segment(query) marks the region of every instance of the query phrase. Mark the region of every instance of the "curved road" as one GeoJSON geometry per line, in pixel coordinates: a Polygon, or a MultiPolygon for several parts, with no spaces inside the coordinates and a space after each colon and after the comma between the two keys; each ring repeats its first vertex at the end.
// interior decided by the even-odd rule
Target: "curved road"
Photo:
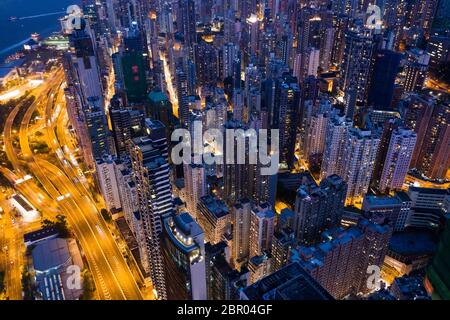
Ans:
{"type": "MultiPolygon", "coordinates": [[[[89,262],[100,299],[142,299],[141,293],[120,251],[95,206],[90,198],[78,190],[74,182],[60,168],[34,155],[30,148],[28,139],[29,135],[29,124],[33,112],[39,103],[35,102],[27,111],[21,124],[20,137],[20,144],[22,153],[28,164],[30,169],[54,201],[62,195],[70,194],[70,196],[59,202],[59,207],[66,215],[76,235],[89,262]]],[[[47,102],[47,106],[52,105],[57,98],[63,78],[62,71],[43,87],[52,89],[42,96],[35,100],[47,102]]],[[[19,109],[8,118],[10,125],[9,130],[5,130],[5,137],[9,131],[9,143],[6,147],[8,157],[17,172],[23,173],[11,142],[12,131],[11,126],[19,109]]],[[[50,140],[59,146],[50,120],[46,114],[45,121],[48,133],[52,133],[50,140]]],[[[49,147],[53,148],[54,144],[49,142],[49,147]]],[[[41,88],[40,92],[46,91],[41,88]]]]}

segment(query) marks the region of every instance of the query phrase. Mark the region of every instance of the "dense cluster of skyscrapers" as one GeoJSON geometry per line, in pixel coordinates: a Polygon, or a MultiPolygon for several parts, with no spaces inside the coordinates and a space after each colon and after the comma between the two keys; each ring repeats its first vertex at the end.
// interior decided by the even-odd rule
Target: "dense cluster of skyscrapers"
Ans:
{"type": "MultiPolygon", "coordinates": [[[[450,207],[449,190],[406,185],[416,178],[436,184],[445,182],[450,164],[450,111],[448,93],[426,87],[427,82],[450,58],[450,31],[442,26],[449,13],[445,0],[396,0],[364,1],[330,0],[106,0],[96,1],[82,0],[83,17],[80,27],[66,31],[71,48],[64,56],[67,110],[87,169],[93,171],[109,212],[123,214],[139,245],[140,263],[160,299],[338,299],[369,294],[374,288],[367,285],[370,267],[382,268],[392,234],[410,227],[440,231],[450,207]],[[260,164],[196,163],[174,164],[170,156],[176,141],[171,141],[171,133],[179,127],[193,132],[195,122],[223,133],[228,129],[279,129],[279,137],[279,156],[278,174],[262,175],[260,164]],[[373,4],[380,9],[381,16],[372,19],[373,4]]],[[[427,277],[427,289],[448,297],[450,286],[447,266],[436,258],[427,277]]],[[[213,140],[205,139],[203,153],[225,158],[213,140]]]]}

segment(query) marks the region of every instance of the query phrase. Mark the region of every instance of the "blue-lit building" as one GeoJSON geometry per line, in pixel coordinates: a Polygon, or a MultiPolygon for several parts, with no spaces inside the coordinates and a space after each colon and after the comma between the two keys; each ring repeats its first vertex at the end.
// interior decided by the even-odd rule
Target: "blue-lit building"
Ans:
{"type": "Polygon", "coordinates": [[[390,110],[394,92],[395,81],[399,68],[400,62],[402,58],[402,54],[389,50],[380,50],[375,54],[373,70],[368,93],[368,105],[374,107],[375,109],[390,110]]]}
{"type": "Polygon", "coordinates": [[[76,248],[76,242],[70,245],[68,240],[60,238],[48,238],[37,243],[31,252],[33,263],[33,267],[38,293],[43,300],[73,300],[78,299],[82,292],[81,281],[79,288],[73,288],[68,285],[72,283],[69,278],[73,273],[68,269],[74,266],[82,269],[81,257],[75,264],[75,260],[71,255],[71,251],[68,247],[76,248]]]}

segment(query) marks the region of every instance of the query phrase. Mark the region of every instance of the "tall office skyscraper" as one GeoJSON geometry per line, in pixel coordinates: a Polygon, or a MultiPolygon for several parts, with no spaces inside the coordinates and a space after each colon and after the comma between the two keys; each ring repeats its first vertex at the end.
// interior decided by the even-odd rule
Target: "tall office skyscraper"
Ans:
{"type": "Polygon", "coordinates": [[[96,168],[97,176],[100,187],[101,193],[105,201],[106,206],[109,211],[113,211],[120,210],[122,207],[116,175],[115,168],[116,166],[112,157],[110,156],[106,156],[96,161],[96,168]]]}
{"type": "Polygon", "coordinates": [[[405,92],[410,92],[419,91],[423,88],[427,73],[430,56],[427,52],[415,48],[406,52],[406,62],[404,70],[405,74],[404,89],[405,92]]]}
{"type": "Polygon", "coordinates": [[[233,75],[233,70],[234,62],[237,58],[238,56],[238,52],[239,48],[233,43],[227,43],[222,46],[222,68],[221,72],[222,80],[223,80],[228,77],[232,77],[233,75]]]}
{"type": "Polygon", "coordinates": [[[433,112],[427,126],[422,144],[419,150],[416,147],[416,151],[419,151],[415,165],[423,174],[432,179],[441,179],[445,178],[447,171],[450,166],[450,110],[448,101],[437,100],[434,107],[433,112]]]}
{"type": "Polygon", "coordinates": [[[195,0],[179,0],[178,2],[177,25],[178,29],[184,36],[184,42],[187,47],[193,46],[196,42],[196,23],[195,0]]]}
{"type": "Polygon", "coordinates": [[[367,102],[369,106],[373,106],[375,109],[390,110],[394,92],[395,80],[399,69],[399,65],[402,57],[400,53],[388,50],[381,50],[375,53],[373,70],[369,85],[367,102]]]}
{"type": "Polygon", "coordinates": [[[223,241],[215,245],[208,243],[205,244],[206,258],[206,267],[208,294],[208,300],[236,300],[239,296],[239,289],[247,284],[248,274],[248,269],[244,267],[239,271],[231,267],[228,262],[228,247],[225,241],[223,241]]]}
{"type": "Polygon", "coordinates": [[[219,73],[218,62],[218,51],[214,46],[204,42],[195,45],[194,49],[195,55],[196,82],[199,86],[216,86],[218,78],[219,73]]]}
{"type": "Polygon", "coordinates": [[[294,229],[295,235],[298,241],[303,244],[311,244],[316,242],[320,237],[321,232],[328,228],[336,226],[340,223],[346,195],[347,187],[346,183],[338,175],[331,175],[322,181],[319,188],[315,183],[302,185],[298,188],[295,204],[295,212],[294,229]]]}
{"type": "Polygon", "coordinates": [[[84,110],[84,114],[88,133],[91,145],[92,154],[93,160],[101,159],[105,155],[110,154],[110,135],[108,127],[105,113],[99,102],[96,98],[92,97],[88,99],[88,104],[84,110]]]}
{"type": "Polygon", "coordinates": [[[85,20],[82,20],[81,28],[73,30],[69,38],[72,54],[72,62],[75,70],[76,78],[78,81],[79,94],[81,95],[83,104],[87,104],[88,99],[94,99],[98,101],[98,104],[102,109],[104,105],[102,83],[100,77],[100,73],[96,56],[95,47],[85,20]]]}
{"type": "Polygon", "coordinates": [[[245,55],[244,56],[244,63],[248,64],[253,61],[257,54],[258,45],[259,27],[259,21],[257,15],[253,13],[249,15],[244,17],[246,18],[245,23],[246,28],[244,34],[247,41],[244,51],[245,55]]]}
{"type": "Polygon", "coordinates": [[[187,200],[186,198],[188,212],[195,218],[197,217],[197,204],[200,200],[201,197],[205,196],[207,191],[206,182],[206,177],[205,170],[203,165],[189,164],[183,164],[184,172],[184,177],[187,200]]]}
{"type": "Polygon", "coordinates": [[[116,154],[119,158],[127,155],[127,151],[126,146],[127,140],[131,138],[131,118],[129,110],[122,109],[110,109],[109,111],[112,127],[112,133],[114,141],[114,145],[116,154]]]}
{"type": "MultiPolygon", "coordinates": [[[[116,172],[116,178],[118,186],[120,199],[122,204],[122,210],[126,221],[130,229],[138,242],[144,241],[144,237],[141,217],[138,212],[138,209],[135,204],[137,203],[137,195],[136,186],[133,180],[131,165],[128,161],[120,162],[117,161],[115,166],[116,172]]],[[[140,256],[145,255],[144,246],[138,246],[140,256]]]]}
{"type": "Polygon", "coordinates": [[[344,164],[345,169],[343,179],[348,183],[347,198],[347,203],[352,203],[356,200],[360,199],[368,190],[371,179],[377,153],[380,140],[377,136],[369,131],[365,131],[358,128],[350,128],[347,142],[344,153],[345,157],[344,164]]]}
{"type": "Polygon", "coordinates": [[[225,202],[212,195],[207,195],[200,198],[197,205],[197,220],[204,231],[205,235],[205,241],[212,244],[216,244],[222,241],[224,237],[224,235],[229,233],[231,225],[231,212],[229,212],[225,202]]]}
{"type": "Polygon", "coordinates": [[[150,92],[148,96],[149,104],[148,103],[149,108],[146,112],[148,117],[150,117],[153,119],[161,121],[165,125],[168,139],[170,138],[170,134],[175,125],[175,118],[173,114],[172,105],[167,95],[157,88],[156,88],[150,92]]]}
{"type": "MultiPolygon", "coordinates": [[[[311,166],[320,165],[325,146],[328,123],[330,116],[331,108],[323,108],[326,110],[319,110],[316,112],[312,111],[311,114],[306,121],[304,142],[302,144],[303,148],[302,149],[305,159],[309,164],[311,166]]],[[[309,106],[314,107],[309,104],[309,106]]]]}
{"type": "Polygon", "coordinates": [[[417,135],[416,145],[411,162],[411,168],[417,167],[419,160],[420,151],[425,139],[429,123],[431,119],[435,105],[435,102],[432,98],[425,95],[411,94],[406,99],[402,100],[400,105],[403,109],[403,115],[402,117],[404,126],[409,129],[414,131],[417,135]]]}
{"type": "Polygon", "coordinates": [[[122,72],[124,79],[124,83],[128,101],[131,103],[143,103],[147,96],[147,86],[146,69],[144,55],[144,45],[142,42],[142,37],[141,32],[138,28],[137,23],[133,22],[131,25],[130,29],[124,38],[124,51],[121,60],[122,72]]]}
{"type": "Polygon", "coordinates": [[[168,300],[207,300],[206,274],[205,255],[204,234],[201,228],[188,213],[184,212],[179,215],[174,214],[163,217],[161,248],[165,271],[165,286],[168,300]]]}
{"type": "Polygon", "coordinates": [[[349,130],[352,126],[352,121],[343,116],[334,116],[329,120],[327,128],[325,144],[321,169],[321,180],[333,174],[344,177],[345,171],[344,172],[345,164],[345,149],[347,145],[347,139],[349,130]]]}
{"type": "Polygon", "coordinates": [[[389,243],[390,238],[392,234],[392,228],[387,224],[383,222],[380,224],[364,219],[358,221],[358,225],[345,229],[341,227],[329,229],[323,233],[324,242],[315,246],[301,247],[297,250],[292,250],[291,261],[297,262],[333,296],[337,299],[341,299],[350,294],[356,294],[360,292],[367,293],[369,289],[367,285],[367,278],[371,274],[367,273],[369,266],[376,266],[381,268],[389,243]]]}
{"type": "Polygon", "coordinates": [[[297,243],[293,229],[288,228],[284,228],[279,231],[275,231],[273,236],[271,252],[272,257],[271,266],[273,272],[277,271],[288,264],[291,250],[296,247],[296,243],[297,243]]]}
{"type": "Polygon", "coordinates": [[[181,69],[177,69],[175,79],[176,77],[176,86],[178,102],[178,116],[180,123],[184,128],[188,128],[189,124],[189,116],[188,93],[188,87],[187,74],[181,69]]]}
{"type": "Polygon", "coordinates": [[[77,139],[83,147],[84,158],[89,167],[94,168],[96,159],[100,159],[106,154],[110,154],[109,143],[109,133],[104,108],[103,90],[94,43],[90,35],[90,31],[86,21],[82,19],[80,29],[73,30],[69,37],[71,49],[71,54],[66,56],[65,63],[66,78],[69,84],[71,100],[69,106],[76,110],[67,111],[74,122],[74,125],[77,130],[77,139]]]}
{"type": "Polygon", "coordinates": [[[172,213],[174,209],[172,195],[172,190],[170,180],[170,170],[168,162],[168,149],[164,126],[161,122],[146,119],[145,124],[145,130],[148,135],[132,139],[129,143],[129,150],[133,171],[133,177],[138,193],[138,207],[139,213],[143,222],[143,226],[146,242],[141,244],[144,248],[145,256],[141,258],[145,269],[150,273],[153,285],[160,299],[167,299],[165,271],[161,249],[160,240],[162,228],[162,219],[164,215],[172,213]]]}
{"type": "MultiPolygon", "coordinates": [[[[224,148],[224,175],[223,173],[224,181],[224,198],[228,203],[232,205],[237,201],[242,198],[251,196],[250,173],[249,171],[250,167],[248,159],[249,151],[248,153],[249,144],[245,142],[245,163],[241,164],[237,164],[238,157],[238,153],[243,151],[238,149],[238,143],[233,139],[230,141],[226,141],[224,148]],[[232,156],[227,156],[227,149],[233,149],[234,160],[233,163],[227,163],[226,159],[232,156]],[[226,142],[232,143],[234,146],[227,146],[226,142]]],[[[247,130],[247,127],[243,125],[241,121],[230,120],[225,123],[225,129],[236,130],[247,130]]],[[[237,138],[241,139],[242,137],[237,138]]]]}
{"type": "Polygon", "coordinates": [[[265,251],[269,251],[271,248],[274,230],[275,217],[275,213],[272,209],[269,204],[261,204],[252,209],[251,213],[250,224],[250,257],[261,256],[265,251]]]}
{"type": "Polygon", "coordinates": [[[408,172],[410,163],[416,142],[417,136],[413,131],[400,128],[393,130],[390,140],[381,174],[379,185],[379,191],[382,192],[393,190],[401,189],[403,185],[407,172],[408,172]]]}
{"type": "Polygon", "coordinates": [[[247,199],[243,199],[233,206],[233,250],[232,254],[233,260],[234,265],[238,267],[246,261],[248,260],[250,251],[249,239],[250,239],[251,209],[252,203],[247,199]]]}
{"type": "Polygon", "coordinates": [[[144,115],[140,111],[136,110],[132,110],[121,108],[118,109],[110,107],[109,116],[111,121],[112,129],[112,133],[114,140],[114,145],[116,154],[118,158],[122,158],[128,156],[127,145],[127,141],[132,138],[139,134],[142,128],[144,120],[144,115]]]}
{"type": "Polygon", "coordinates": [[[298,117],[300,105],[300,89],[297,83],[297,79],[289,75],[285,75],[285,76],[277,80],[275,92],[275,102],[273,115],[275,127],[279,129],[280,149],[280,165],[286,168],[287,167],[292,168],[294,160],[294,156],[296,137],[298,122],[298,117]]]}
{"type": "Polygon", "coordinates": [[[379,190],[380,181],[388,151],[393,131],[399,127],[401,123],[400,123],[399,119],[389,119],[381,122],[382,126],[381,131],[379,147],[378,148],[376,160],[373,172],[371,181],[371,185],[374,189],[379,190]]]}
{"type": "MultiPolygon", "coordinates": [[[[341,68],[339,83],[340,90],[345,94],[350,94],[351,90],[355,91],[356,104],[362,104],[366,99],[367,89],[367,85],[369,78],[369,72],[374,44],[373,40],[368,30],[361,28],[359,29],[351,29],[345,33],[345,46],[341,68]]],[[[357,106],[352,115],[348,113],[348,116],[352,116],[358,114],[358,108],[357,106]]]]}

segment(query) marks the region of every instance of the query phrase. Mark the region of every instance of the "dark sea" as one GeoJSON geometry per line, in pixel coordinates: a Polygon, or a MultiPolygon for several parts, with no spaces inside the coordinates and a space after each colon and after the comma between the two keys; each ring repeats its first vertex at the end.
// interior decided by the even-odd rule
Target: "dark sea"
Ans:
{"type": "Polygon", "coordinates": [[[13,53],[19,49],[29,40],[32,33],[39,33],[43,38],[56,31],[60,30],[59,18],[65,15],[66,8],[72,4],[78,4],[79,0],[0,0],[0,64],[9,55],[13,53]],[[9,21],[9,18],[13,16],[19,18],[15,22],[9,21]]]}

